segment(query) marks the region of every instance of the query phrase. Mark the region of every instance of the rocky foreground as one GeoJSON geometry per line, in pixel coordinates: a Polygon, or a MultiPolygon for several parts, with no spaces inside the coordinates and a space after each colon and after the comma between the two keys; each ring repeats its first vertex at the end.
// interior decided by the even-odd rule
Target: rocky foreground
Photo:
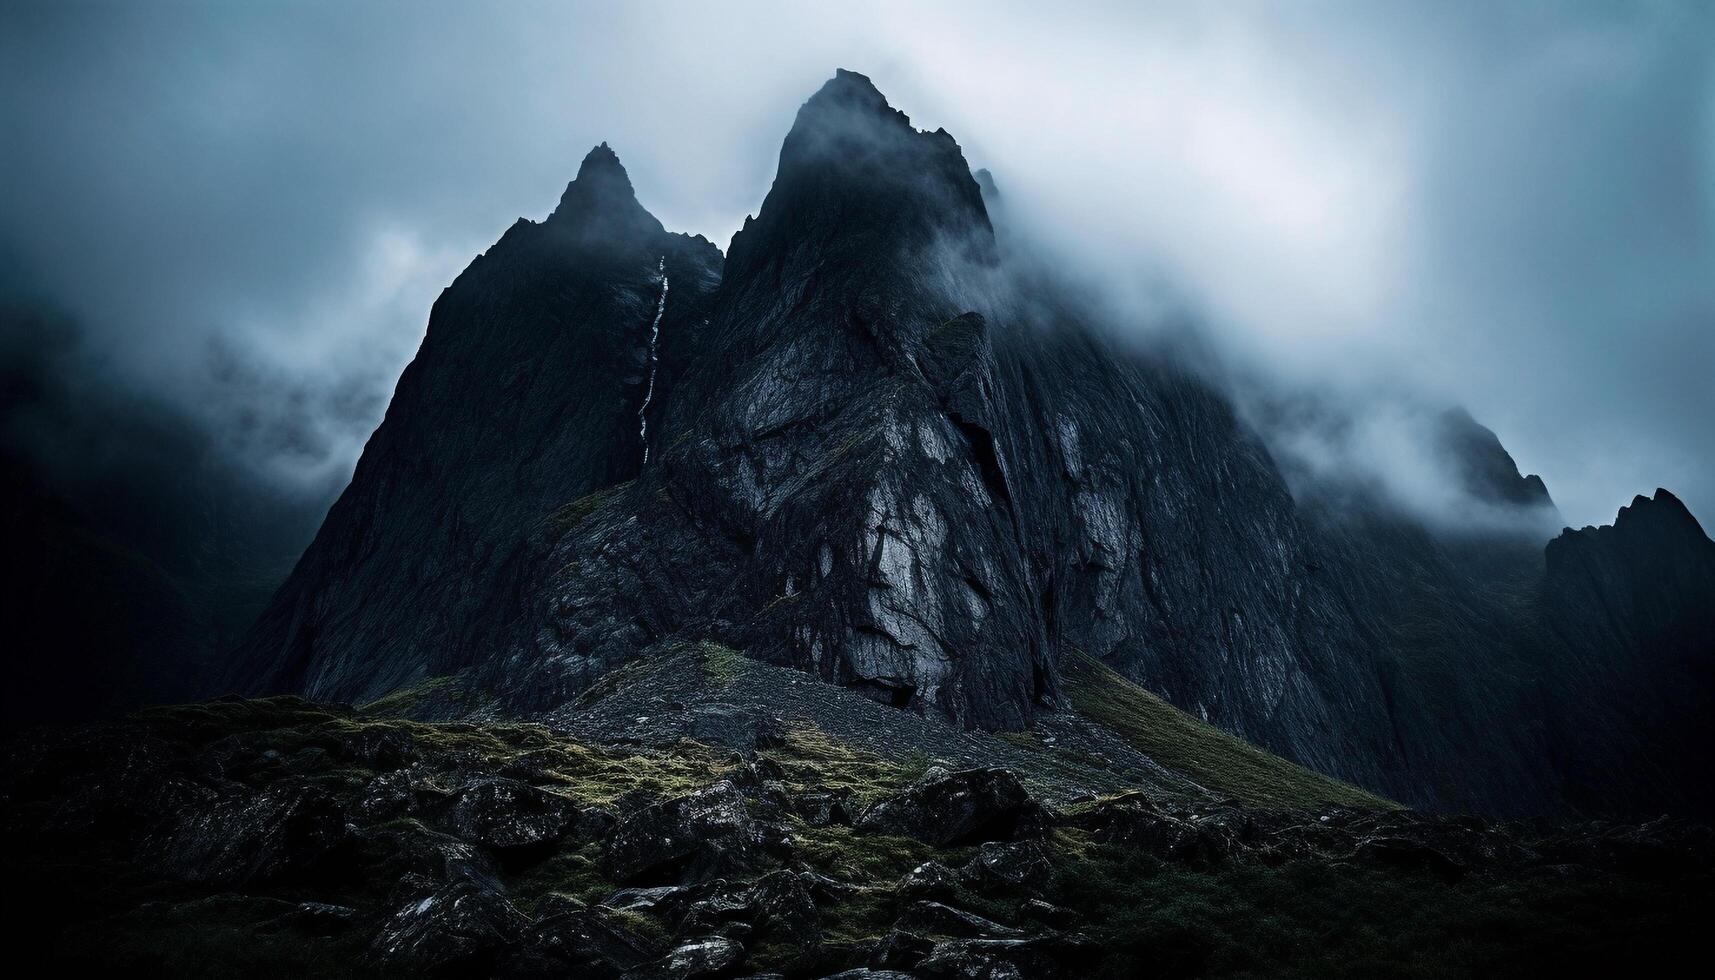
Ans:
{"type": "Polygon", "coordinates": [[[1683,954],[1709,920],[1714,844],[1707,827],[1665,820],[1641,825],[1498,825],[1377,806],[1276,809],[1215,800],[1177,801],[1150,791],[1055,794],[1003,767],[956,768],[862,752],[807,720],[702,711],[709,741],[600,746],[544,724],[421,723],[286,698],[156,708],[110,724],[30,732],[7,743],[1,767],[8,944],[15,957],[143,975],[467,975],[612,977],[1507,976],[1644,970],[1683,954]]]}

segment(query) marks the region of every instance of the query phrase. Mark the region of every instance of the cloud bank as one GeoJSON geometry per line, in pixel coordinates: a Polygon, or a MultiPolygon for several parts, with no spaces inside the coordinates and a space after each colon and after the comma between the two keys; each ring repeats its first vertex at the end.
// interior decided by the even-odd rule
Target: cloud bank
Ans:
{"type": "Polygon", "coordinates": [[[1020,223],[1142,329],[1165,310],[1192,309],[1229,362],[1298,384],[1400,387],[1426,399],[1461,404],[1499,434],[1525,471],[1541,473],[1570,523],[1604,522],[1635,493],[1665,484],[1706,517],[1715,513],[1715,13],[1706,4],[1112,4],[1051,12],[1026,4],[720,6],[681,4],[178,4],[66,4],[8,5],[0,16],[0,106],[8,142],[0,210],[0,290],[61,313],[78,327],[77,376],[143,391],[198,423],[221,450],[281,486],[318,487],[347,473],[418,341],[437,291],[516,217],[545,215],[589,146],[606,139],[620,153],[644,203],[669,227],[725,241],[762,199],[795,107],[839,65],[867,73],[920,126],[953,131],[974,164],[992,169],[1020,223]]]}

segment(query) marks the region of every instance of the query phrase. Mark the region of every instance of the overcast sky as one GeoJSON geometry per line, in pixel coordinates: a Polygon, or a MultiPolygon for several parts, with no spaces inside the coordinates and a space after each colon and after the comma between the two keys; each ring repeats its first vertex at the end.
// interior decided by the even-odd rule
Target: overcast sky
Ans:
{"type": "Polygon", "coordinates": [[[1032,231],[1141,318],[1166,294],[1208,322],[1230,355],[1315,384],[1402,386],[1462,404],[1499,434],[1525,470],[1540,473],[1572,524],[1609,522],[1631,495],[1667,485],[1715,526],[1715,3],[1103,4],[1050,12],[1045,4],[749,4],[7,3],[0,8],[0,286],[61,309],[81,323],[91,383],[133,384],[189,410],[236,454],[287,483],[347,472],[420,338],[435,294],[518,216],[545,216],[591,144],[608,140],[628,168],[642,200],[668,227],[726,241],[763,197],[794,109],[838,66],[864,72],[920,127],[951,130],[975,166],[989,167],[1032,231]]]}

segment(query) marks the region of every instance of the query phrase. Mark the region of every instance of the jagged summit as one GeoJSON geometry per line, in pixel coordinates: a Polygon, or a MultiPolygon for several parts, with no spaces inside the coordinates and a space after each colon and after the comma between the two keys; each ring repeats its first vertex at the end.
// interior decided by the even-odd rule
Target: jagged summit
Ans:
{"type": "Polygon", "coordinates": [[[628,175],[616,154],[605,141],[590,149],[581,163],[576,180],[585,181],[611,180],[621,183],[628,194],[633,192],[628,175]]]}
{"type": "Polygon", "coordinates": [[[253,691],[290,690],[361,701],[423,676],[456,672],[481,658],[516,619],[543,518],[569,499],[634,477],[641,466],[650,393],[662,401],[673,388],[685,347],[719,277],[720,252],[709,242],[669,233],[637,200],[619,157],[604,143],[591,150],[550,218],[539,224],[521,220],[459,276],[434,304],[423,346],[401,378],[383,423],[370,438],[352,480],[308,549],[233,659],[234,686],[253,691]]]}
{"type": "Polygon", "coordinates": [[[1630,503],[1619,508],[1614,523],[1606,525],[1587,525],[1577,529],[1565,527],[1560,538],[1578,535],[1613,532],[1621,530],[1671,529],[1676,533],[1693,532],[1696,537],[1707,537],[1700,523],[1677,496],[1665,488],[1658,487],[1652,496],[1635,495],[1630,503]]]}
{"type": "Polygon", "coordinates": [[[585,240],[596,241],[611,239],[616,243],[627,244],[662,234],[665,228],[638,202],[628,175],[615,152],[604,142],[590,150],[581,163],[576,177],[567,187],[548,222],[559,227],[573,229],[585,240]]]}
{"type": "Polygon", "coordinates": [[[893,108],[868,76],[842,68],[805,102],[798,115],[798,121],[801,125],[806,117],[836,111],[853,110],[894,117],[900,124],[909,125],[909,117],[901,111],[893,108]]]}
{"type": "Polygon", "coordinates": [[[973,172],[973,177],[976,181],[982,193],[985,203],[992,208],[1000,199],[1000,192],[991,172],[985,168],[980,168],[973,172]]]}
{"type": "Polygon", "coordinates": [[[1700,535],[1704,534],[1702,527],[1681,500],[1667,489],[1658,487],[1652,498],[1637,494],[1629,506],[1620,508],[1614,525],[1655,523],[1661,525],[1673,526],[1680,530],[1693,530],[1700,535]]]}
{"type": "Polygon", "coordinates": [[[1438,434],[1442,450],[1464,490],[1475,499],[1490,504],[1543,510],[1551,519],[1557,517],[1557,511],[1541,478],[1535,474],[1523,475],[1494,432],[1476,421],[1464,407],[1456,407],[1441,413],[1438,434]]]}
{"type": "Polygon", "coordinates": [[[772,262],[790,262],[801,256],[801,243],[815,240],[864,262],[919,261],[926,250],[953,241],[980,258],[993,258],[993,234],[980,189],[957,142],[946,131],[924,132],[912,128],[908,115],[892,107],[866,76],[841,70],[801,107],[781,149],[775,182],[756,217],[734,238],[730,260],[735,272],[745,272],[772,262]]]}

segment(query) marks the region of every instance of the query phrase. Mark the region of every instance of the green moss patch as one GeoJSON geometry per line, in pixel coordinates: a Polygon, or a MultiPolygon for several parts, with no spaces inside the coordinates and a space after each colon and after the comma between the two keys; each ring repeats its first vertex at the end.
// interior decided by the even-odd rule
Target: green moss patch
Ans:
{"type": "Polygon", "coordinates": [[[1077,711],[1113,731],[1158,762],[1213,791],[1250,805],[1283,808],[1316,808],[1334,805],[1398,809],[1396,804],[1345,783],[1290,763],[1185,713],[1092,658],[1078,652],[1063,665],[1064,690],[1077,711]]]}

